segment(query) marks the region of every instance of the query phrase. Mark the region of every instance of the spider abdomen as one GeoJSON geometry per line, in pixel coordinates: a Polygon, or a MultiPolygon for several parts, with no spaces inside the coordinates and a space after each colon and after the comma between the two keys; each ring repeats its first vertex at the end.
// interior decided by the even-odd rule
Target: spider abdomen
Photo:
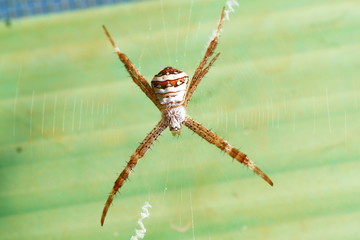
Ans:
{"type": "Polygon", "coordinates": [[[153,88],[156,95],[159,100],[161,105],[168,107],[174,107],[179,106],[183,104],[185,99],[189,77],[186,73],[171,67],[167,67],[155,75],[151,82],[153,88]]]}

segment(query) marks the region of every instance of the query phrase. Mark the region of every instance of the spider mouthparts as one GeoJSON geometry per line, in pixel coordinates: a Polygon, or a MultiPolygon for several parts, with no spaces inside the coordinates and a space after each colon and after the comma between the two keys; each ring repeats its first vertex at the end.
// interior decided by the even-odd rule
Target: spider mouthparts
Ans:
{"type": "Polygon", "coordinates": [[[181,130],[179,129],[180,130],[175,130],[171,131],[173,136],[180,135],[181,134],[181,130]]]}

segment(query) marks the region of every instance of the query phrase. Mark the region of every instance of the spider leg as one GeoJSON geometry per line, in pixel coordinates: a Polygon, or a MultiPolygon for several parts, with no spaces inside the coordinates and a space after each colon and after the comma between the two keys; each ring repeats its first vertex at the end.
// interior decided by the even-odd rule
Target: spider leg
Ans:
{"type": "Polygon", "coordinates": [[[210,68],[217,59],[219,57],[220,53],[217,53],[211,60],[207,66],[201,71],[197,79],[198,80],[191,82],[194,83],[189,88],[187,92],[187,96],[185,96],[189,98],[185,98],[184,102],[183,106],[184,105],[186,109],[186,107],[191,98],[192,95],[195,91],[198,85],[204,76],[206,75],[210,68]],[[189,94],[190,92],[190,96],[189,94]]]}
{"type": "Polygon", "coordinates": [[[250,159],[248,159],[246,155],[237,149],[233,147],[226,141],[222,138],[217,135],[213,132],[191,118],[188,115],[183,123],[183,124],[191,130],[210,143],[213,144],[241,163],[245,165],[253,171],[273,187],[273,183],[268,176],[261,171],[250,159]]]}
{"type": "Polygon", "coordinates": [[[200,82],[205,75],[209,70],[211,66],[216,60],[218,58],[219,54],[216,55],[210,62],[206,67],[207,62],[208,63],[209,59],[212,55],[218,43],[219,36],[221,31],[222,24],[225,16],[225,8],[223,8],[220,17],[217,28],[214,32],[212,40],[210,41],[203,58],[196,70],[193,76],[191,81],[185,98],[184,105],[186,107],[197,87],[200,82]]]}
{"type": "Polygon", "coordinates": [[[166,123],[162,120],[161,120],[150,133],[149,133],[131,156],[129,161],[126,166],[120,174],[118,178],[117,178],[105,204],[102,214],[101,221],[101,225],[103,225],[108,210],[115,196],[118,191],[122,186],[134,167],[135,167],[139,159],[143,157],[148,149],[149,149],[154,142],[166,128],[167,127],[166,123]]]}
{"type": "Polygon", "coordinates": [[[153,103],[159,108],[157,109],[161,109],[161,105],[159,101],[156,96],[155,92],[154,91],[149,84],[145,79],[135,67],[127,56],[121,52],[117,45],[115,43],[111,36],[104,25],[102,26],[110,42],[114,48],[119,58],[123,63],[126,69],[130,75],[133,80],[153,103]]]}

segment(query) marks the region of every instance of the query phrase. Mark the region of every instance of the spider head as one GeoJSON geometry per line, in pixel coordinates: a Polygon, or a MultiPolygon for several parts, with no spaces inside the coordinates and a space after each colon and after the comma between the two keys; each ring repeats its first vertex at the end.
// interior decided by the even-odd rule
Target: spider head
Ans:
{"type": "Polygon", "coordinates": [[[176,69],[172,67],[167,67],[155,75],[151,82],[152,87],[158,98],[161,104],[167,107],[174,107],[182,105],[184,101],[186,93],[188,81],[189,81],[189,77],[186,73],[176,69]]]}

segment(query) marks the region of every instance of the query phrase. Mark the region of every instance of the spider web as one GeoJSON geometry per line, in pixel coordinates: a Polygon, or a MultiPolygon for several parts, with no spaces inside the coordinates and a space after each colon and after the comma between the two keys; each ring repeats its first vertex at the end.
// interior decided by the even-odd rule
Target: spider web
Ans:
{"type": "Polygon", "coordinates": [[[329,5],[319,1],[275,2],[239,2],[239,7],[220,1],[159,1],[122,5],[115,9],[107,8],[15,21],[11,29],[0,28],[0,40],[4,48],[0,57],[1,99],[1,195],[0,239],[95,238],[129,239],[136,229],[141,206],[147,201],[152,205],[151,216],[143,221],[148,239],[161,239],[165,236],[177,239],[289,239],[289,233],[300,237],[315,236],[322,239],[333,235],[345,240],[358,235],[353,225],[359,217],[358,198],[358,154],[360,105],[359,56],[356,3],[348,1],[333,1],[329,5]],[[179,138],[173,138],[167,130],[139,163],[111,206],[104,228],[97,228],[103,203],[115,179],[138,144],[158,121],[159,113],[131,81],[118,61],[101,30],[102,23],[108,27],[115,40],[148,80],[163,67],[171,65],[192,75],[203,54],[204,46],[216,25],[223,5],[236,10],[225,23],[217,51],[221,52],[220,58],[200,85],[189,106],[187,113],[243,151],[273,179],[276,187],[270,190],[257,176],[186,129],[179,138]],[[34,31],[44,37],[39,40],[34,31]]]}

